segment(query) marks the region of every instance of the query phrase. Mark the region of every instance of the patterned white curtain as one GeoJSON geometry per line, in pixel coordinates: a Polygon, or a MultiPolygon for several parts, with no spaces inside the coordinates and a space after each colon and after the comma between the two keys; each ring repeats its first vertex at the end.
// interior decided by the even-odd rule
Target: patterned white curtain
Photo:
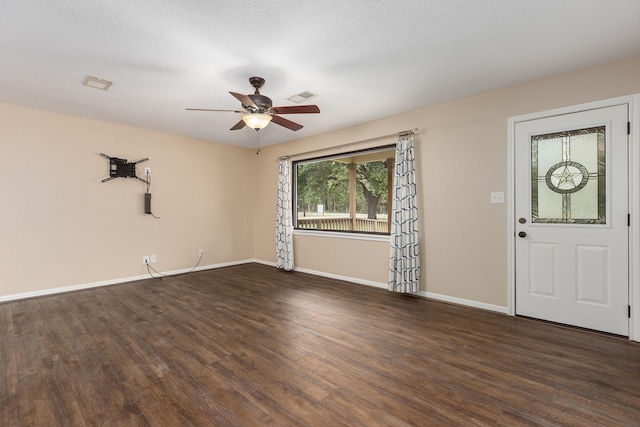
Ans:
{"type": "Polygon", "coordinates": [[[289,161],[285,159],[278,162],[279,173],[278,178],[278,189],[276,211],[276,267],[290,272],[294,268],[293,257],[293,234],[292,211],[291,179],[289,161]]]}
{"type": "Polygon", "coordinates": [[[394,175],[394,184],[392,206],[391,231],[391,240],[388,290],[406,293],[417,293],[419,289],[420,270],[417,223],[418,222],[417,209],[413,138],[399,138],[396,147],[396,157],[394,175]]]}

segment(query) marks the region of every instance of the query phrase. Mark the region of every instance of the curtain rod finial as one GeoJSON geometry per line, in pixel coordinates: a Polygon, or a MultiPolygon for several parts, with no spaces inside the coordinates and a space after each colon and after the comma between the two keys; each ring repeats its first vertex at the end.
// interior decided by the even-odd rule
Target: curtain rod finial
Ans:
{"type": "Polygon", "coordinates": [[[414,135],[418,134],[419,130],[418,128],[414,128],[414,129],[404,131],[399,133],[399,136],[402,137],[414,135]]]}

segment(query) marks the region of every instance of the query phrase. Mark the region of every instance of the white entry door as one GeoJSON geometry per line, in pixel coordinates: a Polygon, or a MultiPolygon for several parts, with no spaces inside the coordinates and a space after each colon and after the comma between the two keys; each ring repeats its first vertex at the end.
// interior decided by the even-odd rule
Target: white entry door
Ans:
{"type": "Polygon", "coordinates": [[[516,314],[622,335],[629,336],[628,233],[628,105],[608,107],[515,123],[515,223],[516,279],[515,292],[516,314]]]}

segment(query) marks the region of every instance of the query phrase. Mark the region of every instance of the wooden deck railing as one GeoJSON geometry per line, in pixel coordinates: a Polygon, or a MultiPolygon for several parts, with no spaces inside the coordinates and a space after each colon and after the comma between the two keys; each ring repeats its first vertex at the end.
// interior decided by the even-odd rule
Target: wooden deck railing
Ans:
{"type": "Polygon", "coordinates": [[[381,233],[388,233],[388,224],[387,220],[374,220],[363,218],[356,218],[355,231],[352,227],[352,219],[347,217],[317,217],[315,218],[298,218],[297,223],[297,228],[304,229],[342,231],[374,232],[381,233]]]}

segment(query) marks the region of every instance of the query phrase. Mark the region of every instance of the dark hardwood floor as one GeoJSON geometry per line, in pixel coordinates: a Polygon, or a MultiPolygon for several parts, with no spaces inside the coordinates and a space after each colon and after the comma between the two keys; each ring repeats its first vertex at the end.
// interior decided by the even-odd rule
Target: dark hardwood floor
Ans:
{"type": "Polygon", "coordinates": [[[623,339],[392,293],[378,289],[300,273],[286,273],[264,265],[248,264],[172,277],[0,304],[0,426],[335,426],[528,425],[625,426],[640,425],[640,345],[623,339]]]}

